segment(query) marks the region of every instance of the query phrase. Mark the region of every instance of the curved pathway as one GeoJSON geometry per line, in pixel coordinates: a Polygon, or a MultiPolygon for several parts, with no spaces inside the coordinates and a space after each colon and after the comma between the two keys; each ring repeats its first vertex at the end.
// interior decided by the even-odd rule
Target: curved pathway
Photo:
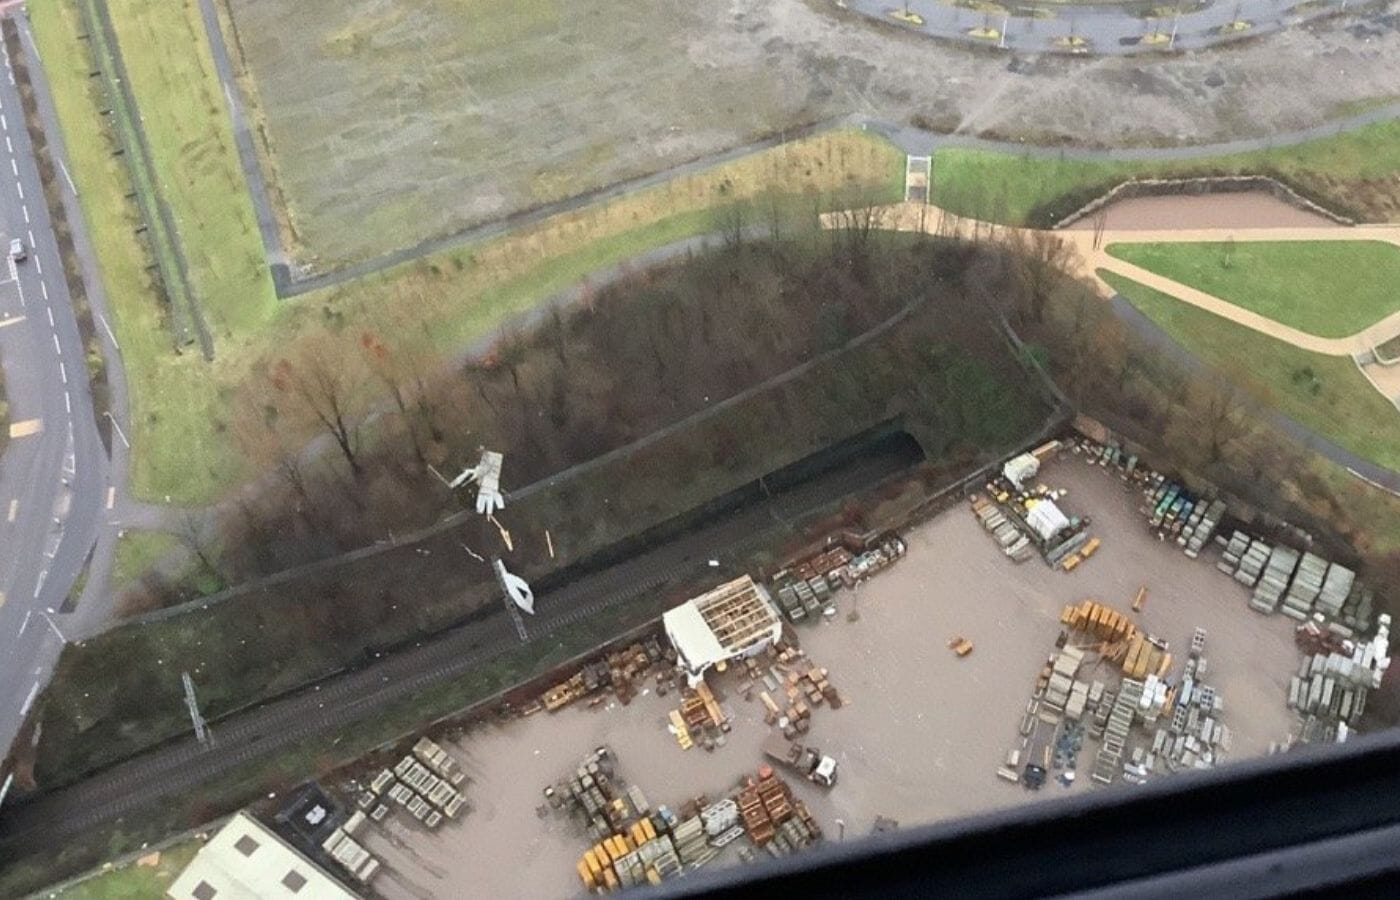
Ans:
{"type": "MultiPolygon", "coordinates": [[[[1069,266],[1076,275],[1090,280],[1105,299],[1113,302],[1115,313],[1155,343],[1170,342],[1174,355],[1188,357],[1194,367],[1200,362],[1127,302],[1099,277],[1098,270],[1109,270],[1268,336],[1319,354],[1351,357],[1370,384],[1400,409],[1400,367],[1385,367],[1369,362],[1372,346],[1400,335],[1400,310],[1354,335],[1337,339],[1317,337],[1108,255],[1104,248],[1114,243],[1151,243],[1222,241],[1380,241],[1400,247],[1400,224],[1344,227],[1230,228],[1155,230],[1110,229],[1096,235],[1092,229],[1060,230],[1054,234],[1075,249],[1069,266]]],[[[1022,231],[952,214],[938,207],[912,201],[880,208],[876,227],[888,230],[919,232],[969,239],[1003,239],[1022,231]]],[[[1358,456],[1284,414],[1270,410],[1269,419],[1285,433],[1376,486],[1400,495],[1400,473],[1358,456]]],[[[825,227],[840,227],[841,212],[823,216],[825,227]]]]}
{"type": "Polygon", "coordinates": [[[1038,7],[1045,17],[1009,15],[1007,11],[985,12],[957,5],[947,0],[833,0],[835,5],[874,20],[930,37],[1018,52],[1055,52],[1090,56],[1123,55],[1200,49],[1273,32],[1345,11],[1343,0],[1318,4],[1309,0],[1279,3],[1274,0],[1214,0],[1197,9],[1171,17],[1149,20],[1137,14],[1125,3],[1043,4],[1038,7]],[[1231,28],[1236,21],[1247,23],[1246,28],[1231,28]]]}

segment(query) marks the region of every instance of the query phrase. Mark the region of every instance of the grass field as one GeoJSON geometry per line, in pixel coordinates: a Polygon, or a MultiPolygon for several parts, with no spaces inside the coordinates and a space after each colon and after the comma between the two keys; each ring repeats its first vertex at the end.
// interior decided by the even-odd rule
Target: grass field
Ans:
{"type": "Polygon", "coordinates": [[[128,585],[143,574],[152,566],[180,546],[179,538],[168,533],[144,531],[128,531],[120,537],[116,545],[110,584],[115,590],[128,585]]]}
{"type": "Polygon", "coordinates": [[[330,268],[634,176],[654,172],[831,113],[813,104],[806,85],[775,77],[759,63],[731,52],[712,63],[703,58],[721,14],[705,7],[673,2],[620,6],[610,0],[453,0],[413,0],[387,5],[374,0],[228,0],[231,51],[241,54],[249,75],[241,81],[269,153],[264,152],[285,200],[300,260],[330,268]]]}
{"type": "Polygon", "coordinates": [[[56,900],[156,900],[161,897],[203,845],[199,840],[191,839],[178,842],[160,851],[159,861],[154,866],[140,866],[132,862],[120,867],[102,872],[51,895],[56,900]]]}
{"type": "Polygon", "coordinates": [[[1101,270],[1099,276],[1196,356],[1225,375],[1260,400],[1355,453],[1388,468],[1400,470],[1400,413],[1364,378],[1350,358],[1325,356],[1305,351],[1226,320],[1120,276],[1101,270]]]}
{"type": "Polygon", "coordinates": [[[683,177],[647,191],[564,215],[485,244],[449,252],[288,303],[275,302],[260,259],[261,250],[195,4],[169,9],[150,0],[129,0],[111,8],[149,136],[155,167],[165,183],[198,292],[215,333],[217,359],[208,365],[193,354],[175,355],[144,266],[126,179],[101,130],[100,102],[92,93],[72,0],[57,0],[35,8],[32,19],[72,156],[73,170],[112,304],[130,383],[133,427],[132,491],[140,498],[205,503],[256,474],[232,444],[233,404],[262,365],[333,322],[349,345],[371,312],[382,337],[398,352],[429,351],[439,360],[494,332],[502,316],[528,307],[594,270],[680,238],[713,229],[711,210],[771,192],[804,198],[802,204],[834,204],[836,196],[853,190],[886,202],[899,196],[902,155],[883,141],[855,132],[832,133],[683,177]],[[156,52],[133,53],[128,48],[149,46],[156,52]]]}
{"type": "Polygon", "coordinates": [[[1324,241],[1320,242],[1281,242],[1117,244],[1107,248],[1113,256],[1308,333],[1327,338],[1346,337],[1364,329],[1400,308],[1400,248],[1381,242],[1324,241]]]}
{"type": "Polygon", "coordinates": [[[966,149],[940,149],[934,155],[932,201],[956,213],[1013,224],[1051,225],[1124,180],[1145,177],[1180,177],[1216,174],[1255,174],[1276,176],[1305,195],[1341,213],[1370,221],[1400,221],[1400,121],[1389,121],[1291,147],[1218,157],[1164,162],[1085,161],[966,149]]]}

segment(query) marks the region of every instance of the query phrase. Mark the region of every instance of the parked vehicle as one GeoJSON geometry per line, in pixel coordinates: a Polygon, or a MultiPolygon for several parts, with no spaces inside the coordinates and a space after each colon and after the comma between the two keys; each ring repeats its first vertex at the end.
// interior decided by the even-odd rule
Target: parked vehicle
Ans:
{"type": "Polygon", "coordinates": [[[833,757],[822,755],[818,749],[775,737],[769,737],[762,746],[763,753],[775,762],[797,773],[814,783],[828,788],[835,785],[837,778],[837,762],[833,757]]]}

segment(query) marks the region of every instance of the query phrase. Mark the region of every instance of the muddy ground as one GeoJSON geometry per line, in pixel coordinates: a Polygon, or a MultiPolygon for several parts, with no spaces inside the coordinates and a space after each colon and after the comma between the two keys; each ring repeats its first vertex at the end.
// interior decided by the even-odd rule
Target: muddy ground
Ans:
{"type": "Polygon", "coordinates": [[[1400,38],[1390,17],[1359,38],[1337,20],[1211,51],[1172,57],[1081,60],[1052,56],[1016,59],[908,35],[841,12],[823,0],[727,0],[717,3],[524,0],[228,0],[272,149],[277,178],[288,200],[302,261],[327,268],[631,176],[659,170],[799,124],[851,114],[960,132],[1079,144],[1179,143],[1273,134],[1316,123],[1368,100],[1394,97],[1400,84],[1400,38]]]}
{"type": "MultiPolygon", "coordinates": [[[[907,559],[853,592],[842,593],[837,617],[798,629],[805,650],[828,669],[848,704],[841,710],[815,709],[810,740],[840,760],[840,783],[828,793],[802,782],[794,785],[833,839],[843,820],[847,837],[868,834],[877,815],[891,817],[908,826],[1066,794],[1058,783],[1032,794],[993,775],[1008,749],[1019,745],[1018,725],[1036,674],[1055,643],[1062,604],[1092,596],[1126,609],[1140,584],[1151,592],[1139,622],[1181,651],[1197,625],[1207,628],[1211,680],[1225,697],[1224,721],[1234,732],[1234,759],[1257,755],[1288,734],[1294,719],[1285,706],[1286,685],[1297,661],[1289,619],[1263,617],[1246,609],[1247,591],[1214,568],[1213,558],[1193,561],[1149,535],[1137,500],[1116,477],[1070,457],[1047,468],[1043,481],[1070,490],[1066,507],[1092,516],[1105,546],[1072,575],[1050,570],[1037,560],[1016,567],[1004,557],[961,505],[911,533],[907,559]],[[977,644],[971,656],[959,661],[944,646],[953,635],[966,635],[977,644]]],[[[667,729],[666,717],[676,698],[648,693],[625,708],[613,702],[481,727],[451,748],[471,774],[467,794],[475,810],[431,835],[399,818],[366,838],[388,869],[375,888],[390,900],[457,897],[534,898],[565,897],[580,893],[574,865],[589,842],[571,820],[544,807],[541,789],[571,771],[577,760],[602,743],[614,748],[622,778],[641,786],[653,804],[677,806],[698,793],[718,797],[761,762],[759,747],[768,732],[758,703],[732,693],[722,700],[736,719],[726,747],[682,752],[667,729]]],[[[1092,741],[1080,758],[1077,792],[1089,790],[1092,741]]],[[[720,694],[733,690],[738,679],[733,672],[711,678],[720,694]]],[[[720,859],[737,862],[737,844],[720,859]]],[[[1106,663],[1093,677],[1108,677],[1106,663]]]]}
{"type": "MultiPolygon", "coordinates": [[[[1325,216],[1292,205],[1264,192],[1226,192],[1206,195],[1181,195],[1131,198],[1114,202],[1103,208],[1102,227],[1108,230],[1134,230],[1262,228],[1295,228],[1342,227],[1325,216]]],[[[1098,216],[1085,216],[1068,227],[1072,230],[1090,230],[1098,226],[1098,216]]]]}

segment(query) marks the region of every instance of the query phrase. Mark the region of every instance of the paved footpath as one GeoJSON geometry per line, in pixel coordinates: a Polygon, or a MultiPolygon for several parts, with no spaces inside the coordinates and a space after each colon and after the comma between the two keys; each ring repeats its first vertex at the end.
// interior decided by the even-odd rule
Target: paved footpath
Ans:
{"type": "MultiPolygon", "coordinates": [[[[1400,310],[1354,334],[1343,338],[1324,338],[1296,329],[1227,301],[1109,255],[1104,248],[1116,243],[1191,243],[1224,241],[1249,242],[1371,241],[1388,243],[1400,249],[1400,225],[1362,225],[1346,227],[1234,228],[1229,227],[1167,230],[1108,229],[1096,237],[1092,229],[1064,229],[1055,233],[1076,249],[1072,270],[1092,280],[1106,299],[1116,294],[1096,273],[1101,270],[1117,273],[1248,328],[1309,351],[1325,355],[1354,357],[1400,334],[1400,310]]],[[[881,213],[881,228],[967,237],[1005,234],[1016,230],[955,215],[939,208],[914,202],[886,206],[881,213]]],[[[839,214],[824,217],[830,225],[839,214]]]]}

